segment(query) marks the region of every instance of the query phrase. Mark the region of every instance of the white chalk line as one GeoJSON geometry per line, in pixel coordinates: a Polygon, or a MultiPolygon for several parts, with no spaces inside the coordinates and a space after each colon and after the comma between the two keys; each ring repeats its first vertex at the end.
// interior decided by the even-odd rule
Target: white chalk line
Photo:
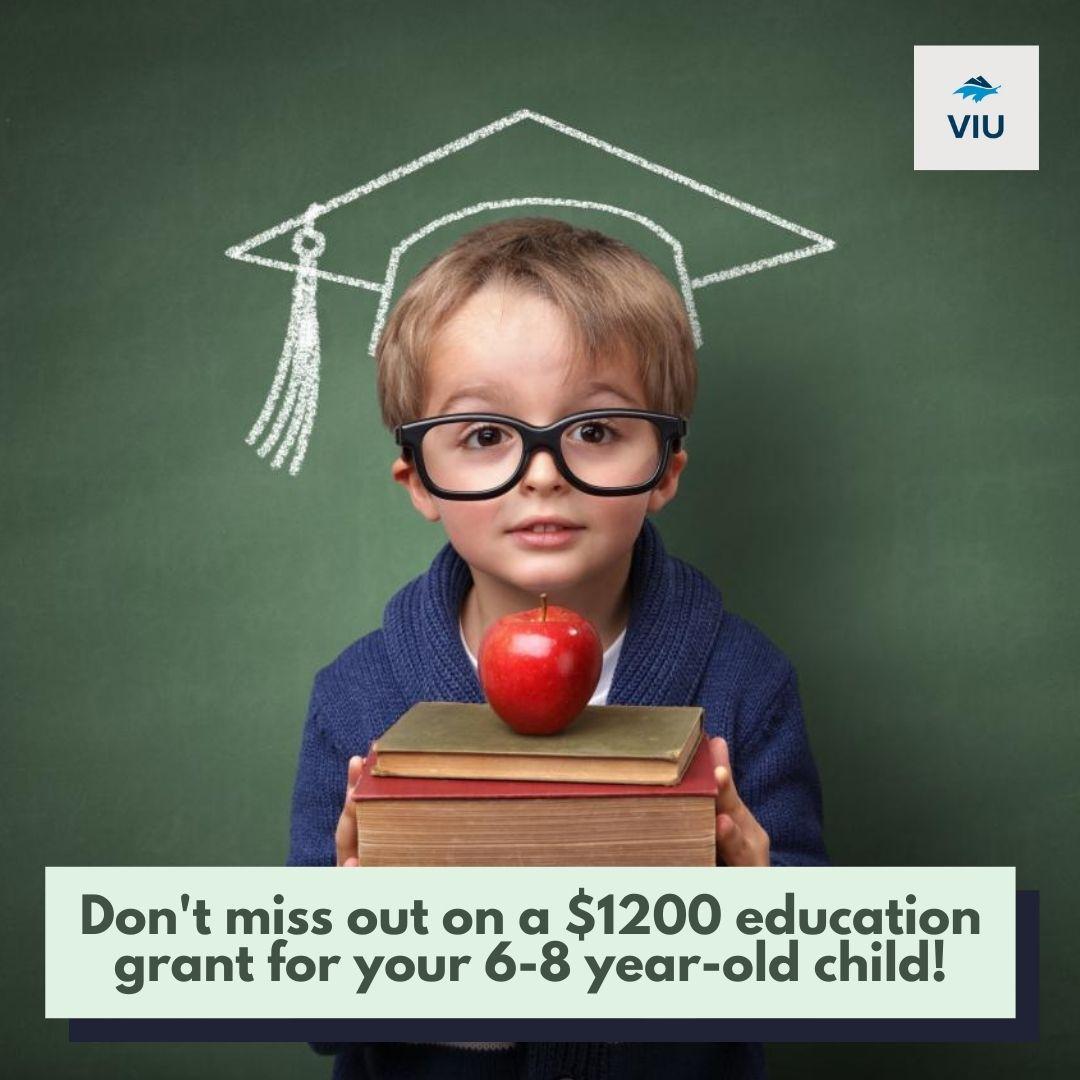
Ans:
{"type": "MultiPolygon", "coordinates": [[[[467,147],[520,121],[529,115],[529,111],[523,109],[447,143],[321,204],[322,213],[330,212],[467,147]]],[[[278,236],[291,231],[309,220],[308,213],[303,213],[280,223],[228,249],[226,253],[229,257],[250,261],[246,253],[278,236]]]]}
{"type": "MultiPolygon", "coordinates": [[[[521,109],[445,144],[325,202],[312,204],[305,212],[280,223],[228,249],[225,254],[231,258],[271,268],[296,272],[300,265],[250,254],[253,249],[316,218],[339,208],[526,119],[530,120],[647,170],[713,199],[814,242],[813,246],[694,278],[691,283],[694,289],[831,250],[837,245],[834,241],[814,231],[587,133],[529,109],[521,109]]],[[[317,270],[317,276],[339,283],[382,293],[386,285],[317,270]]]]}
{"type": "Polygon", "coordinates": [[[695,345],[699,348],[703,343],[702,335],[693,295],[693,289],[685,264],[683,248],[677,239],[656,222],[641,214],[613,205],[590,201],[559,197],[528,196],[481,202],[444,215],[428,223],[394,246],[389,259],[368,351],[373,356],[386,319],[402,255],[418,241],[445,225],[483,212],[519,206],[558,206],[601,211],[627,218],[641,224],[667,243],[671,249],[683,299],[691,324],[695,345]]]}
{"type": "Polygon", "coordinates": [[[824,239],[821,243],[760,259],[708,275],[693,279],[691,283],[694,289],[728,280],[830,251],[836,246],[835,241],[824,239]]]}
{"type": "MultiPolygon", "coordinates": [[[[285,340],[272,385],[260,414],[245,440],[251,446],[257,441],[277,408],[277,413],[269,433],[256,452],[263,458],[277,445],[271,464],[276,470],[281,467],[289,453],[294,452],[288,471],[296,476],[304,460],[317,409],[321,353],[317,311],[317,276],[313,267],[319,251],[300,252],[301,265],[294,282],[293,299],[285,340]],[[283,387],[285,395],[278,405],[283,387]]],[[[294,240],[294,248],[303,245],[294,240]]]]}
{"type": "Polygon", "coordinates": [[[827,240],[824,236],[772,213],[677,172],[556,120],[528,110],[520,110],[529,118],[552,129],[581,141],[689,188],[810,240],[820,243],[827,240]]]}
{"type": "MultiPolygon", "coordinates": [[[[380,283],[314,268],[311,273],[320,279],[357,288],[380,293],[383,287],[380,283]]],[[[231,256],[242,261],[270,268],[296,273],[300,268],[298,264],[291,264],[283,260],[273,259],[256,255],[247,254],[231,256]]]]}

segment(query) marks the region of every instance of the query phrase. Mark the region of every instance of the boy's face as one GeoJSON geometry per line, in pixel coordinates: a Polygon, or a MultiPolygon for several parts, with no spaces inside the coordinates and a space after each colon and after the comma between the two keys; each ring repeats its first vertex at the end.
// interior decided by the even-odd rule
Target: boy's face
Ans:
{"type": "MultiPolygon", "coordinates": [[[[525,474],[514,488],[499,497],[474,501],[438,499],[425,489],[413,465],[399,458],[392,465],[393,478],[407,488],[416,509],[429,521],[441,521],[452,545],[469,566],[535,598],[544,590],[563,597],[583,583],[596,581],[631,550],[647,512],[656,512],[674,497],[687,452],[672,453],[666,475],[656,487],[639,495],[609,497],[589,495],[572,486],[559,472],[550,454],[542,449],[533,454],[525,474]],[[534,546],[512,531],[527,518],[552,515],[580,526],[554,547],[534,546]]],[[[541,427],[577,411],[604,407],[649,408],[631,358],[612,356],[591,372],[584,362],[574,371],[571,337],[563,315],[549,301],[524,291],[492,284],[476,292],[443,327],[430,349],[423,417],[468,411],[502,413],[541,427]]]]}

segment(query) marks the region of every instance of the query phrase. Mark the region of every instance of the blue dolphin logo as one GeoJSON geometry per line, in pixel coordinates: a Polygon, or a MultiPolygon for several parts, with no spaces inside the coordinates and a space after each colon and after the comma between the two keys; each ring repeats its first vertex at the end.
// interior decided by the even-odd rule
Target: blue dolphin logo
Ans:
{"type": "Polygon", "coordinates": [[[965,83],[952,93],[957,94],[962,94],[964,99],[973,98],[976,104],[980,103],[987,95],[996,94],[1001,85],[993,86],[983,76],[979,75],[968,79],[965,83]]]}

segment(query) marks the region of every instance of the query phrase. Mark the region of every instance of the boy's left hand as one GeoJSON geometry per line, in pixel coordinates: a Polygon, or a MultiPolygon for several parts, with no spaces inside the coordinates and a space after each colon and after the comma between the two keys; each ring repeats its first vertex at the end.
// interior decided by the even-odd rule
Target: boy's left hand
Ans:
{"type": "Polygon", "coordinates": [[[717,798],[716,835],[717,859],[729,866],[770,866],[770,840],[768,835],[738,795],[732,777],[727,743],[721,736],[708,739],[714,765],[714,774],[718,785],[717,798]]]}

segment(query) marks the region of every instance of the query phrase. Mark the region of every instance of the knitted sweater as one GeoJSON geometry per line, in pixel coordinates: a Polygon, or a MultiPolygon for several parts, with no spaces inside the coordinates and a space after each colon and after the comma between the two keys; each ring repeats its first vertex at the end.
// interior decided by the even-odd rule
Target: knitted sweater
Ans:
{"type": "MultiPolygon", "coordinates": [[[[820,788],[803,721],[795,671],[781,651],[755,626],[724,609],[719,591],[700,571],[666,552],[657,527],[647,518],[634,544],[630,573],[630,615],[608,698],[611,704],[701,705],[707,734],[728,740],[734,781],[740,796],[770,836],[771,865],[826,865],[820,788]]],[[[428,700],[484,701],[481,688],[459,635],[459,609],[472,580],[469,567],[448,542],[440,549],[429,568],[394,594],[385,607],[382,626],[356,641],[316,675],[303,732],[293,796],[288,866],[333,866],[336,860],[334,835],[345,794],[349,756],[367,753],[370,744],[415,702],[428,700]]],[[[765,1075],[760,1044],[690,1043],[520,1043],[512,1050],[486,1052],[410,1043],[361,1044],[313,1044],[319,1052],[337,1054],[333,1076],[378,1080],[400,1077],[528,1076],[530,1080],[630,1078],[666,1072],[681,1078],[759,1077],[765,1075]]]]}

